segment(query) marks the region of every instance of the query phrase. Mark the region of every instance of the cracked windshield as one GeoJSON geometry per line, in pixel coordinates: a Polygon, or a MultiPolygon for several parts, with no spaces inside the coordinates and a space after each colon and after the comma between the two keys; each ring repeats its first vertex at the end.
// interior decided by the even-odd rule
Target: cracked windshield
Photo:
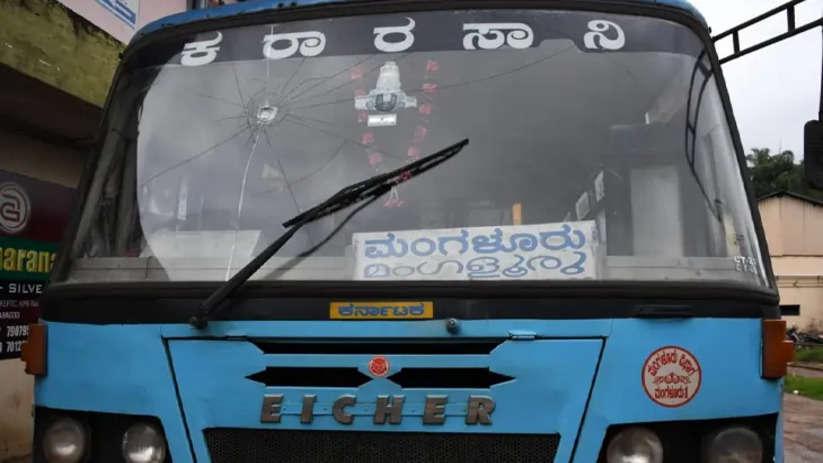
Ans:
{"type": "Polygon", "coordinates": [[[468,138],[463,151],[434,168],[390,189],[376,201],[347,208],[307,224],[254,275],[255,279],[328,280],[723,280],[765,285],[762,263],[715,71],[698,36],[684,26],[657,19],[583,12],[492,10],[361,16],[211,30],[148,44],[127,63],[107,121],[107,133],[74,246],[71,281],[226,280],[287,230],[281,224],[332,196],[343,187],[398,168],[468,138]]]}

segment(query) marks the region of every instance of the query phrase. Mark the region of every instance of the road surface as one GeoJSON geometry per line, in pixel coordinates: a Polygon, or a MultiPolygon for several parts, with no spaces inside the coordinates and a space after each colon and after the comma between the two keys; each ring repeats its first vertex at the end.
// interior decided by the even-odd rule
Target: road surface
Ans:
{"type": "Polygon", "coordinates": [[[784,429],[785,463],[818,463],[823,462],[823,401],[819,401],[792,394],[784,394],[784,429]]]}

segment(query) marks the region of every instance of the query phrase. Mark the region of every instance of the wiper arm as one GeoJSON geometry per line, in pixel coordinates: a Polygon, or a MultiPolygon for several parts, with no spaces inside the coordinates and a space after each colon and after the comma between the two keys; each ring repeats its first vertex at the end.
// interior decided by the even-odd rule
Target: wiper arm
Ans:
{"type": "Polygon", "coordinates": [[[288,242],[293,235],[305,225],[354,204],[381,196],[396,186],[444,162],[457,154],[468,144],[469,140],[465,139],[444,149],[390,172],[378,175],[344,188],[326,200],[281,224],[288,228],[286,232],[268,246],[200,304],[197,314],[190,319],[190,324],[197,329],[204,329],[212,317],[223,307],[222,303],[242,285],[288,242]]]}

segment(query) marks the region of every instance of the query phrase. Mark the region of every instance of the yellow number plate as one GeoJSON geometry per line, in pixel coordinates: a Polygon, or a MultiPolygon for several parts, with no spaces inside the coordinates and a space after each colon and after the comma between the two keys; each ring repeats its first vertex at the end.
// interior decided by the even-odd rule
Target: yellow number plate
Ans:
{"type": "Polygon", "coordinates": [[[427,301],[396,301],[394,302],[334,302],[330,303],[330,318],[341,320],[375,320],[398,319],[433,319],[433,302],[427,301]]]}

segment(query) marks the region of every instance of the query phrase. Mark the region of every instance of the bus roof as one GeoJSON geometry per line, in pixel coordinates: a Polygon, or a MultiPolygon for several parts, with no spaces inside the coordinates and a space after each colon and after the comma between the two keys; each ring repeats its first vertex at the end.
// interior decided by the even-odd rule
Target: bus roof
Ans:
{"type": "MultiPolygon", "coordinates": [[[[327,3],[344,2],[348,0],[295,0],[286,2],[282,0],[254,0],[217,7],[193,10],[165,17],[152,22],[141,28],[132,38],[132,42],[148,34],[165,28],[202,20],[222,18],[259,12],[286,7],[296,7],[327,3]]],[[[708,27],[704,17],[688,0],[628,0],[637,3],[663,5],[678,8],[688,13],[706,27],[708,27]]]]}

